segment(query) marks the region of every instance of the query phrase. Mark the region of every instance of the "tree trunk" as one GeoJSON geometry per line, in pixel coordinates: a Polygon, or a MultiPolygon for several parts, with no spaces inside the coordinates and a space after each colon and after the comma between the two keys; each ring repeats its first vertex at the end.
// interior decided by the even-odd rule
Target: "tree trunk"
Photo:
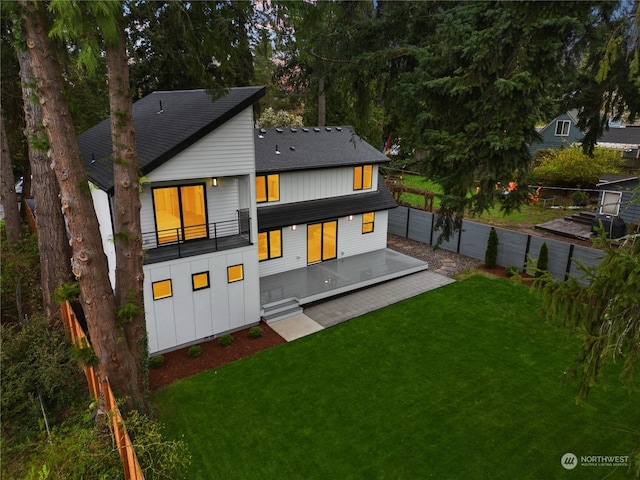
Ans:
{"type": "Polygon", "coordinates": [[[108,377],[115,394],[125,399],[127,407],[133,408],[132,392],[134,396],[139,374],[138,363],[129,350],[121,329],[117,327],[115,300],[108,274],[107,260],[103,250],[97,217],[94,209],[89,186],[65,96],[62,76],[49,39],[44,3],[20,0],[21,5],[25,8],[25,28],[33,72],[37,82],[37,92],[42,107],[43,121],[50,146],[51,167],[54,171],[60,188],[62,211],[67,221],[73,254],[71,261],[72,271],[79,282],[82,304],[88,326],[91,343],[99,360],[98,371],[102,378],[108,377]]]}
{"type": "Polygon", "coordinates": [[[28,152],[35,204],[35,219],[38,233],[38,242],[41,270],[41,282],[44,311],[48,322],[53,325],[61,321],[60,306],[53,298],[53,294],[58,286],[71,280],[68,259],[70,255],[67,235],[59,197],[60,192],[54,172],[49,167],[45,148],[39,146],[46,137],[42,127],[42,110],[34,95],[34,79],[30,63],[28,51],[18,51],[17,55],[20,67],[20,74],[25,115],[25,135],[28,141],[29,152],[28,152]]]}
{"type": "Polygon", "coordinates": [[[1,166],[1,179],[0,192],[1,202],[4,213],[5,226],[9,248],[18,243],[20,238],[21,224],[13,172],[11,164],[11,159],[4,124],[4,118],[0,113],[1,156],[0,160],[1,166]]]}
{"type": "Polygon", "coordinates": [[[106,51],[108,75],[114,179],[114,209],[116,265],[116,279],[115,292],[117,308],[122,312],[129,312],[125,317],[121,312],[119,321],[123,325],[129,349],[137,360],[143,374],[139,376],[134,399],[142,408],[148,382],[146,368],[148,353],[147,335],[143,298],[143,254],[140,215],[141,202],[139,198],[138,163],[129,80],[129,71],[125,47],[125,37],[124,28],[118,31],[118,41],[107,45],[106,51]]]}
{"type": "Polygon", "coordinates": [[[323,78],[319,78],[318,105],[318,126],[322,127],[326,125],[326,100],[324,80],[323,78]]]}

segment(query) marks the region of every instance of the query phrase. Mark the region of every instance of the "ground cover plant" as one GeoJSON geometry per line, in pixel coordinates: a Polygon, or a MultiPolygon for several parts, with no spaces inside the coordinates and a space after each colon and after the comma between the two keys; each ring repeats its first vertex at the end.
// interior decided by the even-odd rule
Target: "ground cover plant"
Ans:
{"type": "Polygon", "coordinates": [[[578,342],[566,333],[544,322],[538,312],[539,298],[525,286],[506,280],[472,276],[463,280],[298,340],[172,384],[155,392],[151,401],[171,437],[185,439],[193,456],[188,478],[258,479],[263,478],[444,478],[451,479],[500,478],[627,478],[626,468],[577,466],[573,471],[562,468],[560,459],[566,453],[581,455],[629,455],[637,441],[640,417],[635,396],[612,381],[607,388],[599,384],[591,393],[589,405],[577,406],[575,384],[567,383],[564,373],[578,351],[578,342]]]}

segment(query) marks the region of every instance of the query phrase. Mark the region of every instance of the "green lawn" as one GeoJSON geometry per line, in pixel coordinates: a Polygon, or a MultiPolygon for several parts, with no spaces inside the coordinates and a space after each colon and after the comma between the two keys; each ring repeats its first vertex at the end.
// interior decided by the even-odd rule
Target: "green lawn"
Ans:
{"type": "Polygon", "coordinates": [[[640,425],[639,399],[628,394],[611,375],[608,388],[595,387],[587,407],[574,404],[575,384],[566,383],[563,372],[577,353],[577,343],[567,333],[545,324],[537,312],[539,301],[526,287],[503,280],[474,276],[281,346],[173,384],[154,393],[152,401],[170,437],[184,437],[194,457],[189,479],[487,479],[565,479],[628,478],[623,468],[577,466],[572,472],[561,467],[560,459],[566,452],[582,455],[627,455],[638,438],[627,431],[640,425]]]}
{"type": "MultiPolygon", "coordinates": [[[[561,218],[572,213],[565,210],[553,209],[548,206],[543,206],[541,203],[532,205],[523,205],[520,211],[513,212],[505,216],[500,209],[500,205],[497,201],[495,207],[486,212],[480,216],[471,219],[479,222],[486,223],[507,228],[511,227],[528,226],[546,222],[557,218],[561,218]]],[[[442,189],[438,184],[421,176],[405,174],[403,176],[402,183],[410,187],[441,193],[442,189]]],[[[424,197],[414,194],[406,193],[402,193],[401,201],[417,208],[424,208],[424,197]]],[[[438,210],[440,204],[438,196],[434,200],[434,211],[438,210]]],[[[564,201],[561,199],[557,199],[556,205],[564,201]]]]}

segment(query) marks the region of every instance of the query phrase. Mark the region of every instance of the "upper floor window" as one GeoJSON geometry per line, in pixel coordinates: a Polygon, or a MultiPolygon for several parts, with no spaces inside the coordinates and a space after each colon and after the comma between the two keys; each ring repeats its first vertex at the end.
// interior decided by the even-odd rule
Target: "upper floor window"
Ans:
{"type": "Polygon", "coordinates": [[[354,181],[353,186],[354,190],[371,189],[372,187],[373,165],[354,166],[354,181]]]}
{"type": "Polygon", "coordinates": [[[260,175],[256,176],[256,200],[258,203],[279,201],[279,174],[270,174],[268,175],[260,175]]]}
{"type": "Polygon", "coordinates": [[[369,213],[364,213],[362,216],[362,232],[363,234],[370,233],[374,231],[374,223],[375,215],[374,211],[369,213]]]}
{"type": "Polygon", "coordinates": [[[569,135],[570,127],[571,122],[567,120],[558,120],[556,124],[556,128],[555,135],[558,136],[567,136],[569,135]]]}
{"type": "Polygon", "coordinates": [[[281,229],[264,232],[260,232],[258,235],[258,255],[260,261],[270,259],[282,257],[282,248],[281,229]]]}

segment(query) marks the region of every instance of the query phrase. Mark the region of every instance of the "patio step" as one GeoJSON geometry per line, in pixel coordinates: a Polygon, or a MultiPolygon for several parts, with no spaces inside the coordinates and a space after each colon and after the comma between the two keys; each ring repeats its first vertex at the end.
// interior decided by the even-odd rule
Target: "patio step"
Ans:
{"type": "Polygon", "coordinates": [[[294,298],[290,298],[271,303],[263,306],[264,312],[263,317],[267,323],[272,322],[293,316],[302,313],[303,309],[300,305],[298,299],[294,298]]]}

